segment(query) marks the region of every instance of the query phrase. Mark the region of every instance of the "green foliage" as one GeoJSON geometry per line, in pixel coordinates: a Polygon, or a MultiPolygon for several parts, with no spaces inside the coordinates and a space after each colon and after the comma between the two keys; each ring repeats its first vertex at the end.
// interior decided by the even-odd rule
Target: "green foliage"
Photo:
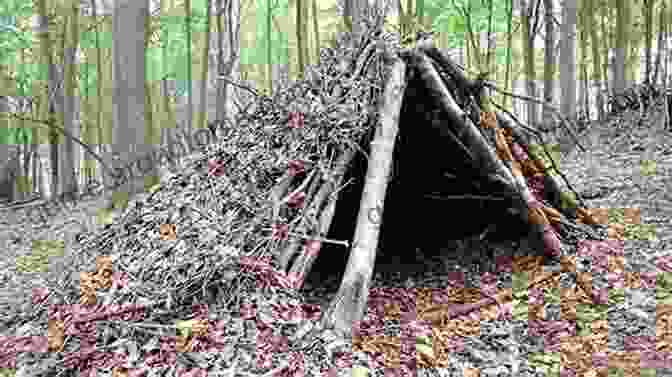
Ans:
{"type": "Polygon", "coordinates": [[[651,176],[655,174],[656,170],[656,162],[652,160],[641,160],[640,163],[641,170],[641,174],[644,176],[651,176]]]}
{"type": "Polygon", "coordinates": [[[0,128],[0,144],[9,145],[21,145],[30,144],[32,140],[32,133],[30,132],[30,128],[16,127],[9,127],[7,128],[0,128]]]}
{"type": "Polygon", "coordinates": [[[609,223],[616,223],[624,225],[624,238],[628,240],[646,240],[650,241],[655,240],[656,236],[655,230],[655,226],[651,224],[632,224],[625,221],[625,210],[622,208],[610,208],[608,211],[607,216],[609,223]]]}
{"type": "Polygon", "coordinates": [[[656,276],[656,285],[655,289],[656,299],[658,305],[667,305],[672,304],[672,273],[660,271],[656,276]]]}
{"type": "Polygon", "coordinates": [[[625,300],[625,290],[622,288],[613,288],[609,290],[608,300],[608,304],[610,307],[614,307],[616,305],[623,304],[625,300]]]}
{"type": "MultiPolygon", "coordinates": [[[[288,0],[256,0],[256,26],[254,42],[254,46],[246,48],[241,48],[240,64],[268,64],[267,53],[269,39],[267,33],[268,1],[272,1],[270,10],[272,18],[279,20],[289,18],[289,5],[288,0]]],[[[289,45],[288,36],[280,30],[277,30],[276,23],[272,21],[271,24],[271,64],[287,64],[289,60],[289,45]]]]}
{"type": "Polygon", "coordinates": [[[530,365],[544,372],[544,376],[548,377],[555,376],[560,376],[560,371],[561,365],[560,354],[556,352],[545,352],[543,353],[531,353],[528,358],[530,365]]]}
{"type": "Polygon", "coordinates": [[[578,204],[576,199],[576,195],[573,192],[569,191],[564,191],[560,193],[560,205],[562,209],[566,209],[575,210],[578,208],[578,204]]]}
{"type": "Polygon", "coordinates": [[[512,317],[514,320],[525,321],[528,319],[528,303],[527,305],[528,293],[527,288],[529,281],[526,273],[514,273],[512,276],[512,293],[513,297],[512,304],[512,317]]]}
{"type": "Polygon", "coordinates": [[[559,167],[560,157],[560,145],[556,143],[552,144],[547,144],[545,145],[548,152],[548,156],[544,151],[542,146],[538,144],[531,144],[529,148],[529,153],[533,156],[540,160],[543,164],[545,169],[547,169],[547,174],[558,174],[553,167],[553,163],[559,167]],[[550,154],[551,159],[547,158],[550,154]]]}
{"type": "Polygon", "coordinates": [[[29,255],[20,256],[16,258],[16,269],[20,272],[47,272],[48,267],[49,257],[62,257],[64,252],[64,242],[61,240],[57,241],[47,240],[37,240],[34,241],[29,255]]]}
{"type": "MultiPolygon", "coordinates": [[[[455,0],[454,2],[457,7],[453,6],[453,2],[438,0],[430,0],[425,3],[425,13],[430,16],[433,21],[432,28],[437,32],[448,33],[448,48],[458,48],[463,46],[467,29],[466,21],[462,12],[459,8],[467,9],[467,7],[471,1],[469,17],[471,18],[471,28],[474,33],[482,32],[486,32],[488,27],[489,11],[488,7],[483,5],[482,1],[466,0],[455,0]]],[[[505,33],[507,28],[507,1],[493,1],[493,7],[492,28],[493,33],[505,33]]],[[[500,56],[505,57],[505,48],[496,48],[496,56],[500,56]]]]}
{"type": "Polygon", "coordinates": [[[586,335],[592,333],[592,329],[591,324],[596,321],[607,319],[607,313],[608,305],[582,304],[577,305],[576,316],[578,335],[586,335]]]}

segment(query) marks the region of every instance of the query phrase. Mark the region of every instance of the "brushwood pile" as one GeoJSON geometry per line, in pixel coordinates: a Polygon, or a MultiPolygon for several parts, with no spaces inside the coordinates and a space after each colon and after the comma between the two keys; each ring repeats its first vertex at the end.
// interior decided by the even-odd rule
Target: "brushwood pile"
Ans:
{"type": "MultiPolygon", "coordinates": [[[[251,113],[239,116],[234,128],[226,130],[226,138],[187,158],[179,174],[170,175],[149,193],[131,202],[113,224],[80,240],[67,254],[69,270],[13,307],[8,307],[0,327],[5,328],[0,363],[7,367],[31,368],[64,376],[100,368],[110,371],[142,365],[175,374],[176,351],[179,368],[226,368],[236,362],[238,370],[263,371],[271,364],[270,356],[279,357],[277,353],[260,356],[261,343],[245,344],[244,339],[254,339],[254,329],[243,324],[256,299],[300,305],[309,313],[311,309],[303,306],[287,275],[278,272],[278,250],[311,248],[319,243],[320,213],[335,197],[349,162],[342,155],[372,134],[378,100],[384,86],[386,61],[397,42],[388,34],[371,31],[355,43],[349,33],[340,36],[334,48],[322,48],[319,65],[310,67],[305,77],[270,97],[258,95],[251,113]],[[182,319],[191,321],[190,337],[172,327],[182,319]],[[185,362],[180,352],[198,352],[219,351],[185,362]],[[31,336],[39,337],[49,333],[49,342],[33,344],[31,336]],[[41,352],[19,352],[32,347],[41,352]],[[274,191],[280,184],[285,190],[274,191]]],[[[289,317],[280,328],[256,328],[258,338],[294,328],[312,319],[308,313],[301,321],[289,317]]]]}

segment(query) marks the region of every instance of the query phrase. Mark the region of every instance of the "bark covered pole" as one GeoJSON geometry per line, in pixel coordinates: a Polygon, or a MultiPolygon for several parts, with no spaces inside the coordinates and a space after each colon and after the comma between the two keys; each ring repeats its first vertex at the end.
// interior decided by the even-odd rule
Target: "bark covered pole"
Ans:
{"type": "Polygon", "coordinates": [[[295,283],[297,288],[301,287],[320,251],[322,244],[319,239],[326,237],[331,225],[335,211],[335,207],[338,197],[336,190],[341,184],[347,169],[355,155],[355,148],[348,148],[343,151],[337,162],[334,170],[330,179],[320,187],[311,205],[310,211],[314,211],[315,217],[319,212],[318,230],[317,239],[306,242],[303,247],[303,251],[299,254],[291,266],[288,265],[291,257],[299,252],[299,244],[290,244],[283,254],[281,261],[281,267],[285,270],[289,269],[289,274],[295,283]]]}
{"type": "MultiPolygon", "coordinates": [[[[416,68],[427,90],[427,98],[435,102],[436,106],[440,108],[444,115],[446,121],[437,129],[446,140],[451,139],[455,142],[453,148],[460,148],[464,152],[465,158],[469,158],[472,168],[491,183],[497,183],[499,189],[506,193],[520,195],[519,191],[516,186],[516,182],[511,172],[498,157],[495,150],[482,135],[476,126],[455,101],[452,95],[443,83],[430,58],[421,52],[411,51],[406,55],[410,63],[416,68]]],[[[526,209],[521,207],[520,211],[526,209]]]]}
{"type": "Polygon", "coordinates": [[[374,266],[380,228],[380,223],[369,221],[369,213],[383,208],[393,156],[394,145],[398,131],[401,105],[406,83],[405,76],[406,64],[398,58],[390,65],[390,70],[382,101],[376,133],[371,143],[371,151],[356,226],[353,243],[341,286],[322,318],[321,328],[332,328],[342,336],[349,337],[355,323],[363,318],[368,298],[368,290],[374,266]]]}

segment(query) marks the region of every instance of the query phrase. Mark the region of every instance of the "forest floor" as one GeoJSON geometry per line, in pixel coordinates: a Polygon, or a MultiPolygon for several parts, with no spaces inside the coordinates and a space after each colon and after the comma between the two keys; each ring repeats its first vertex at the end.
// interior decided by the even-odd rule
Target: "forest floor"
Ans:
{"type": "MultiPolygon", "coordinates": [[[[521,244],[489,245],[472,241],[454,241],[438,254],[427,258],[419,252],[416,265],[399,267],[382,257],[374,272],[370,303],[381,297],[404,299],[424,290],[444,289],[444,296],[429,294],[429,299],[450,304],[473,302],[487,286],[494,287],[493,294],[508,293],[503,302],[469,316],[456,318],[436,326],[431,340],[422,345],[419,337],[415,348],[436,366],[422,369],[422,375],[461,376],[482,375],[532,376],[570,366],[580,371],[590,364],[594,375],[602,375],[603,370],[614,369],[625,375],[643,370],[642,375],[672,376],[672,326],[672,277],[672,153],[672,132],[664,131],[659,119],[647,119],[639,126],[634,118],[593,125],[580,139],[589,152],[574,150],[560,157],[560,167],[577,191],[587,195],[589,207],[606,209],[609,222],[623,222],[625,231],[622,250],[613,252],[576,253],[576,258],[589,260],[594,273],[602,268],[604,283],[594,276],[595,287],[609,288],[608,305],[589,304],[562,290],[571,285],[572,276],[558,274],[532,292],[522,289],[533,276],[517,273],[516,268],[536,261],[524,259],[495,266],[495,275],[479,272],[480,261],[488,247],[495,250],[496,259],[522,257],[521,244]],[[574,312],[576,327],[568,326],[565,333],[549,331],[550,323],[566,325],[568,312],[574,312]],[[547,324],[533,330],[528,321],[532,316],[547,324]],[[624,213],[638,212],[639,220],[629,221],[624,213]],[[665,357],[664,361],[650,361],[652,352],[665,357]],[[447,339],[462,338],[457,346],[447,339]],[[394,295],[389,288],[399,288],[394,295]],[[587,304],[577,309],[577,303],[587,304]]],[[[17,298],[30,296],[33,288],[41,288],[68,269],[71,247],[77,234],[95,232],[102,227],[100,211],[108,202],[102,198],[85,200],[42,225],[29,217],[26,210],[0,211],[0,220],[0,313],[10,313],[9,307],[30,309],[29,302],[17,298]]],[[[390,343],[371,340],[358,342],[358,353],[368,355],[370,365],[397,366],[404,352],[390,343]]],[[[340,275],[336,273],[308,281],[303,291],[307,300],[324,306],[338,289],[340,275]]],[[[398,337],[403,326],[399,319],[386,319],[385,336],[398,337]]],[[[11,319],[0,314],[0,337],[15,335],[11,319]]],[[[384,368],[374,369],[372,375],[382,375],[384,368]]],[[[70,271],[73,279],[78,279],[77,271],[70,271]]]]}

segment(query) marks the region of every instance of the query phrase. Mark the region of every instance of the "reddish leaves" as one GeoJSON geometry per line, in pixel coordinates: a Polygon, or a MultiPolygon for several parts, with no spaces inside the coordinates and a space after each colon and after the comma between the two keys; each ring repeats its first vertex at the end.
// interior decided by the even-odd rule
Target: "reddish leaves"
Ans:
{"type": "Polygon", "coordinates": [[[289,114],[288,127],[294,129],[299,129],[303,127],[304,123],[304,116],[302,113],[298,112],[290,112],[289,114]]]}

